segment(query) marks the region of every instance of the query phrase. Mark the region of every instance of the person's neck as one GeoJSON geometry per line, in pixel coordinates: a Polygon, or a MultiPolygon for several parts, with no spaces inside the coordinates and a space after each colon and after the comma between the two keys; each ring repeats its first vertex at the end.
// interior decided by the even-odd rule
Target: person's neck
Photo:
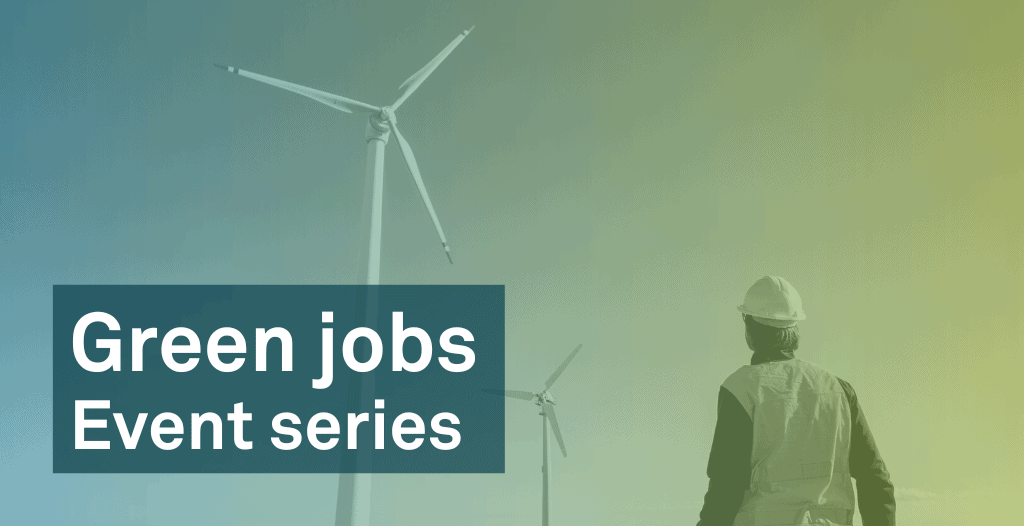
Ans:
{"type": "Polygon", "coordinates": [[[768,362],[789,360],[794,359],[794,350],[776,350],[755,350],[751,359],[751,365],[755,365],[768,362]]]}

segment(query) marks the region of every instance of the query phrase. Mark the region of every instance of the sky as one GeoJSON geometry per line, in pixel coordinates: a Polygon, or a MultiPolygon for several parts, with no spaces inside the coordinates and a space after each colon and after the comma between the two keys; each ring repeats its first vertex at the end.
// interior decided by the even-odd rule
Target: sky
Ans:
{"type": "MultiPolygon", "coordinates": [[[[403,284],[503,284],[506,288],[506,387],[535,390],[578,343],[584,347],[554,389],[569,456],[553,458],[552,523],[607,525],[695,523],[707,482],[705,472],[720,381],[749,360],[737,307],[750,283],[766,274],[785,276],[802,295],[807,313],[799,354],[853,384],[898,491],[900,524],[961,524],[1006,518],[1024,489],[1024,393],[1019,372],[1024,365],[1024,149],[1024,4],[1012,1],[716,2],[502,1],[182,2],[4,2],[0,8],[0,508],[16,524],[332,524],[337,475],[58,475],[51,473],[52,289],[53,284],[325,284],[358,282],[360,222],[365,165],[364,116],[340,113],[313,101],[214,69],[221,62],[378,105],[391,103],[399,85],[464,29],[476,29],[398,112],[456,260],[449,265],[394,143],[386,154],[381,282],[403,284]]],[[[377,524],[533,524],[540,515],[540,421],[533,406],[511,399],[506,407],[506,473],[498,475],[383,475],[373,477],[373,519],[377,524]]]]}

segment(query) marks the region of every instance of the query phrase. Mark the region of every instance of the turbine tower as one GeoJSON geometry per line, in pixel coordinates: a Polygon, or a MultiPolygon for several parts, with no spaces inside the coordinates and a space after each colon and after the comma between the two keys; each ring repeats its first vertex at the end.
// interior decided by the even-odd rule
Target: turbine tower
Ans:
{"type": "Polygon", "coordinates": [[[506,390],[502,391],[485,389],[486,392],[532,402],[540,408],[540,416],[542,416],[542,526],[549,526],[549,496],[550,478],[548,432],[549,422],[563,456],[568,456],[555,412],[556,401],[549,390],[581,348],[583,344],[579,344],[575,349],[552,374],[545,383],[543,389],[538,394],[527,391],[506,390]]]}
{"type": "MultiPolygon", "coordinates": [[[[234,66],[214,65],[231,73],[296,93],[346,113],[368,113],[369,118],[366,130],[367,154],[366,190],[364,194],[364,215],[369,209],[368,255],[366,260],[365,285],[378,285],[380,281],[381,216],[383,207],[384,149],[392,132],[398,141],[398,145],[450,263],[453,263],[450,248],[426,189],[412,150],[397,126],[396,111],[435,70],[475,27],[474,26],[459,35],[437,55],[399,86],[399,97],[389,106],[379,107],[322,91],[240,69],[234,66]]],[[[335,522],[336,526],[368,526],[370,522],[370,474],[366,473],[340,474],[335,522]]],[[[359,390],[360,402],[373,399],[373,378],[363,378],[359,390]]],[[[357,467],[369,467],[369,457],[373,452],[364,452],[357,459],[357,467]]],[[[368,317],[375,311],[375,298],[369,300],[368,317]]]]}

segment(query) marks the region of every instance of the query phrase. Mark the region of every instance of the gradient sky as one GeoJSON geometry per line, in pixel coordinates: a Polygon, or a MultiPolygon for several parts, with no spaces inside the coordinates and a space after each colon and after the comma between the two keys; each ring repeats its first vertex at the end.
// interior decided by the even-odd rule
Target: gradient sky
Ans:
{"type": "MultiPolygon", "coordinates": [[[[449,266],[394,143],[387,152],[382,283],[504,283],[507,297],[507,387],[535,390],[578,342],[585,347],[555,387],[569,458],[554,457],[552,515],[555,524],[606,525],[695,523],[702,498],[719,382],[749,359],[736,307],[750,283],[767,273],[785,276],[802,293],[808,315],[799,354],[853,383],[899,492],[901,525],[966,524],[1006,518],[1024,492],[1024,389],[1020,381],[1024,340],[1024,4],[1018,1],[796,2],[639,2],[522,0],[517,2],[67,2],[4,2],[0,8],[0,509],[10,524],[331,524],[336,475],[55,475],[51,473],[51,288],[53,284],[356,283],[365,157],[364,119],[213,68],[216,61],[380,105],[395,99],[399,85],[465,28],[478,27],[399,112],[403,132],[412,145],[456,260],[449,266]]],[[[507,407],[506,475],[391,475],[374,477],[374,516],[377,524],[534,524],[540,520],[540,421],[533,406],[511,400],[507,407]]]]}

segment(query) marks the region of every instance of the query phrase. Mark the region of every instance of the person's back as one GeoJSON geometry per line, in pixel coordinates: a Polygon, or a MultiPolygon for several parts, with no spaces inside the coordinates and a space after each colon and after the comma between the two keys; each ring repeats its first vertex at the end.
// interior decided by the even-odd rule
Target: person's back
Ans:
{"type": "Polygon", "coordinates": [[[748,344],[754,352],[750,365],[742,366],[723,383],[719,395],[719,417],[708,467],[709,487],[699,526],[847,525],[852,525],[855,499],[851,477],[856,478],[864,526],[892,526],[895,514],[892,486],[851,386],[820,367],[793,357],[800,338],[795,326],[803,317],[799,296],[783,278],[767,277],[754,284],[742,308],[748,344]]]}
{"type": "Polygon", "coordinates": [[[752,441],[750,486],[735,520],[736,525],[814,524],[827,520],[836,524],[851,524],[854,505],[854,495],[849,473],[851,411],[844,391],[837,378],[821,368],[797,359],[789,359],[744,366],[722,384],[743,406],[752,421],[752,441]]]}

